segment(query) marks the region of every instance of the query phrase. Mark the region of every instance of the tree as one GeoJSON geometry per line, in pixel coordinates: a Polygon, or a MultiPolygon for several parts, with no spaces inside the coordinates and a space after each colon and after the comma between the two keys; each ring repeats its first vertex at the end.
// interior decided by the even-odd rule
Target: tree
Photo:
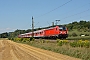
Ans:
{"type": "Polygon", "coordinates": [[[1,34],[0,33],[0,37],[3,38],[7,38],[8,37],[8,33],[6,32],[1,34]]]}

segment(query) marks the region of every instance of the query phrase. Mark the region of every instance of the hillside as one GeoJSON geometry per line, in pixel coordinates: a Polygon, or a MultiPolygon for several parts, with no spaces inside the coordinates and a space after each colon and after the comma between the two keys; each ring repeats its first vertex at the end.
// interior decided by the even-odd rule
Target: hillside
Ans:
{"type": "Polygon", "coordinates": [[[76,22],[77,21],[70,23],[65,26],[67,26],[69,31],[78,30],[76,31],[83,32],[81,31],[88,32],[86,31],[90,32],[90,21],[84,21],[76,22]]]}

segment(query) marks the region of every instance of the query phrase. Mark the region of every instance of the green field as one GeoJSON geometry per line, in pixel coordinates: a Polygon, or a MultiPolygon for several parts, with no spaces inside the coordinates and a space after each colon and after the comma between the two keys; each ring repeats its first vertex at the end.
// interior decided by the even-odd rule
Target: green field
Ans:
{"type": "Polygon", "coordinates": [[[81,34],[85,34],[83,35],[87,34],[90,35],[90,32],[88,31],[78,31],[77,29],[73,29],[74,30],[67,32],[71,35],[72,35],[72,33],[76,33],[79,37],[80,35],[81,34]]]}
{"type": "Polygon", "coordinates": [[[75,29],[73,30],[68,32],[68,38],[66,39],[71,40],[81,40],[79,39],[86,40],[90,40],[90,32],[86,31],[87,32],[83,31],[78,31],[75,29]],[[81,36],[81,35],[85,35],[86,36],[81,36]]]}

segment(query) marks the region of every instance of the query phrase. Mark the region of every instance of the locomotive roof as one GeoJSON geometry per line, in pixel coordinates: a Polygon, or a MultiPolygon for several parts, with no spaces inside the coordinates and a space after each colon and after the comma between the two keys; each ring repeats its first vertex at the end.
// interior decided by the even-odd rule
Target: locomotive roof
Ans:
{"type": "Polygon", "coordinates": [[[56,25],[52,26],[42,28],[44,29],[51,28],[58,26],[61,27],[65,27],[65,25],[56,25]]]}

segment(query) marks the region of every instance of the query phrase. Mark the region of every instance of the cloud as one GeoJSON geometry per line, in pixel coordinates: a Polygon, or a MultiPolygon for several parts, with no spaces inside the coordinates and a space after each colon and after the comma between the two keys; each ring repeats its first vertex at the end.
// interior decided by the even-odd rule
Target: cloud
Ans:
{"type": "Polygon", "coordinates": [[[0,28],[0,33],[8,32],[12,32],[16,29],[10,28],[0,28]]]}

